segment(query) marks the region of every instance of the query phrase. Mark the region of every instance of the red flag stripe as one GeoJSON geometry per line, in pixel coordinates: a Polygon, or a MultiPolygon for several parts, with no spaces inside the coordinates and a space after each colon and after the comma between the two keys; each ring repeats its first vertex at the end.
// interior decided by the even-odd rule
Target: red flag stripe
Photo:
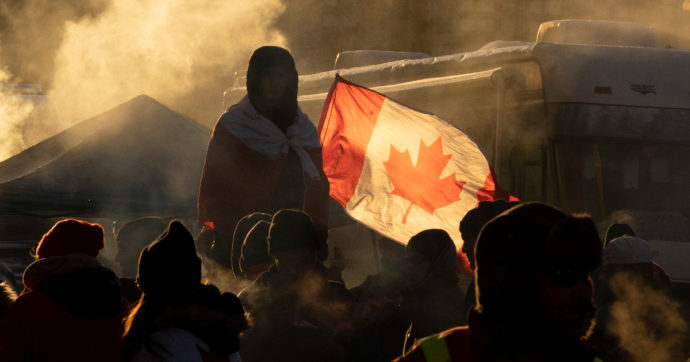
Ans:
{"type": "Polygon", "coordinates": [[[493,167],[490,167],[491,172],[486,178],[483,188],[477,191],[477,204],[482,201],[504,200],[509,201],[520,201],[517,197],[504,190],[499,186],[495,183],[496,176],[493,167]]]}
{"type": "Polygon", "coordinates": [[[354,87],[344,80],[337,78],[325,102],[318,128],[323,148],[323,171],[328,175],[330,184],[330,195],[344,207],[354,194],[364,165],[365,153],[378,118],[381,107],[385,99],[383,95],[358,87],[354,87]],[[337,96],[339,92],[349,94],[349,96],[337,96]],[[349,119],[348,123],[342,120],[349,119]],[[356,122],[351,121],[356,118],[356,122]]]}

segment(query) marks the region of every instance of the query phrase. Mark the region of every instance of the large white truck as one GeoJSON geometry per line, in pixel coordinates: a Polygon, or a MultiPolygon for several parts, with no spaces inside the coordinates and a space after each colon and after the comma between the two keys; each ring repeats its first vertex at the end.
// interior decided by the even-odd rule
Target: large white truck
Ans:
{"type": "MultiPolygon", "coordinates": [[[[596,219],[602,232],[613,222],[627,222],[639,236],[650,241],[659,263],[665,268],[675,282],[690,283],[690,119],[690,50],[655,48],[653,31],[639,24],[595,21],[561,20],[542,24],[535,42],[495,41],[475,51],[443,56],[396,60],[332,70],[300,77],[299,104],[314,122],[318,122],[326,94],[337,72],[345,79],[374,89],[409,106],[436,114],[471,136],[482,148],[495,167],[500,185],[524,201],[537,200],[549,202],[569,212],[588,212],[596,219]]],[[[224,103],[231,104],[245,93],[240,85],[225,92],[224,103]]],[[[366,52],[345,54],[350,58],[385,59],[386,53],[364,56],[366,52]]]]}

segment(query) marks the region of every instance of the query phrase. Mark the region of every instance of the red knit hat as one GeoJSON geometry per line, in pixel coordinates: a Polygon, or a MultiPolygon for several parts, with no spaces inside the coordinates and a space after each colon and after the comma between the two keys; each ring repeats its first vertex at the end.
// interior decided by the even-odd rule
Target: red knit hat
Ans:
{"type": "Polygon", "coordinates": [[[82,253],[94,257],[98,255],[100,249],[104,248],[104,229],[98,224],[93,224],[82,220],[70,219],[66,219],[58,222],[46,233],[42,237],[36,249],[36,253],[39,258],[43,258],[74,253],[82,253]]]}

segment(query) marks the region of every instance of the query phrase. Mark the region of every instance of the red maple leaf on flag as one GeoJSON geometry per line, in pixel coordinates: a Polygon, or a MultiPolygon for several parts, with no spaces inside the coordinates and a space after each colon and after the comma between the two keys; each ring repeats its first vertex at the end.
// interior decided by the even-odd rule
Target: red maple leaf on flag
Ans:
{"type": "Polygon", "coordinates": [[[391,145],[389,159],[384,165],[394,186],[393,194],[403,197],[411,202],[403,217],[402,223],[405,224],[412,206],[416,205],[431,214],[437,209],[460,200],[460,194],[465,183],[457,181],[454,173],[440,180],[440,176],[453,155],[443,155],[441,136],[429,146],[426,146],[420,138],[419,158],[414,166],[408,150],[400,152],[391,145]]]}

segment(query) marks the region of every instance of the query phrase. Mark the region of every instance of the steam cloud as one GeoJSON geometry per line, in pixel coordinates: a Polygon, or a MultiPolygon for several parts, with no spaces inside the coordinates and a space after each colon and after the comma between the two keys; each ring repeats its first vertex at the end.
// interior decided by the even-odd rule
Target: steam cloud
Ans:
{"type": "Polygon", "coordinates": [[[681,306],[668,297],[664,292],[649,287],[636,278],[626,273],[622,273],[613,277],[611,281],[612,290],[616,296],[616,302],[611,306],[612,322],[608,332],[620,337],[620,345],[630,356],[635,361],[648,361],[652,356],[655,361],[667,362],[676,361],[685,356],[688,339],[688,325],[683,315],[681,306]]]}
{"type": "MultiPolygon", "coordinates": [[[[0,160],[3,160],[24,148],[24,141],[22,129],[25,120],[33,110],[33,104],[27,101],[18,95],[12,94],[0,93],[0,160]]],[[[0,69],[0,85],[9,82],[12,78],[7,71],[0,69]]]]}
{"type": "Polygon", "coordinates": [[[177,109],[185,109],[188,116],[204,123],[209,123],[208,117],[215,118],[220,112],[220,98],[225,87],[230,85],[234,70],[245,68],[248,56],[255,47],[265,44],[283,45],[285,41],[279,33],[271,30],[272,23],[283,10],[280,0],[260,0],[249,2],[238,0],[203,0],[191,2],[172,2],[164,0],[117,0],[101,16],[68,23],[65,30],[65,38],[56,56],[53,89],[50,93],[64,119],[72,122],[99,113],[141,93],[145,93],[177,109]]]}

